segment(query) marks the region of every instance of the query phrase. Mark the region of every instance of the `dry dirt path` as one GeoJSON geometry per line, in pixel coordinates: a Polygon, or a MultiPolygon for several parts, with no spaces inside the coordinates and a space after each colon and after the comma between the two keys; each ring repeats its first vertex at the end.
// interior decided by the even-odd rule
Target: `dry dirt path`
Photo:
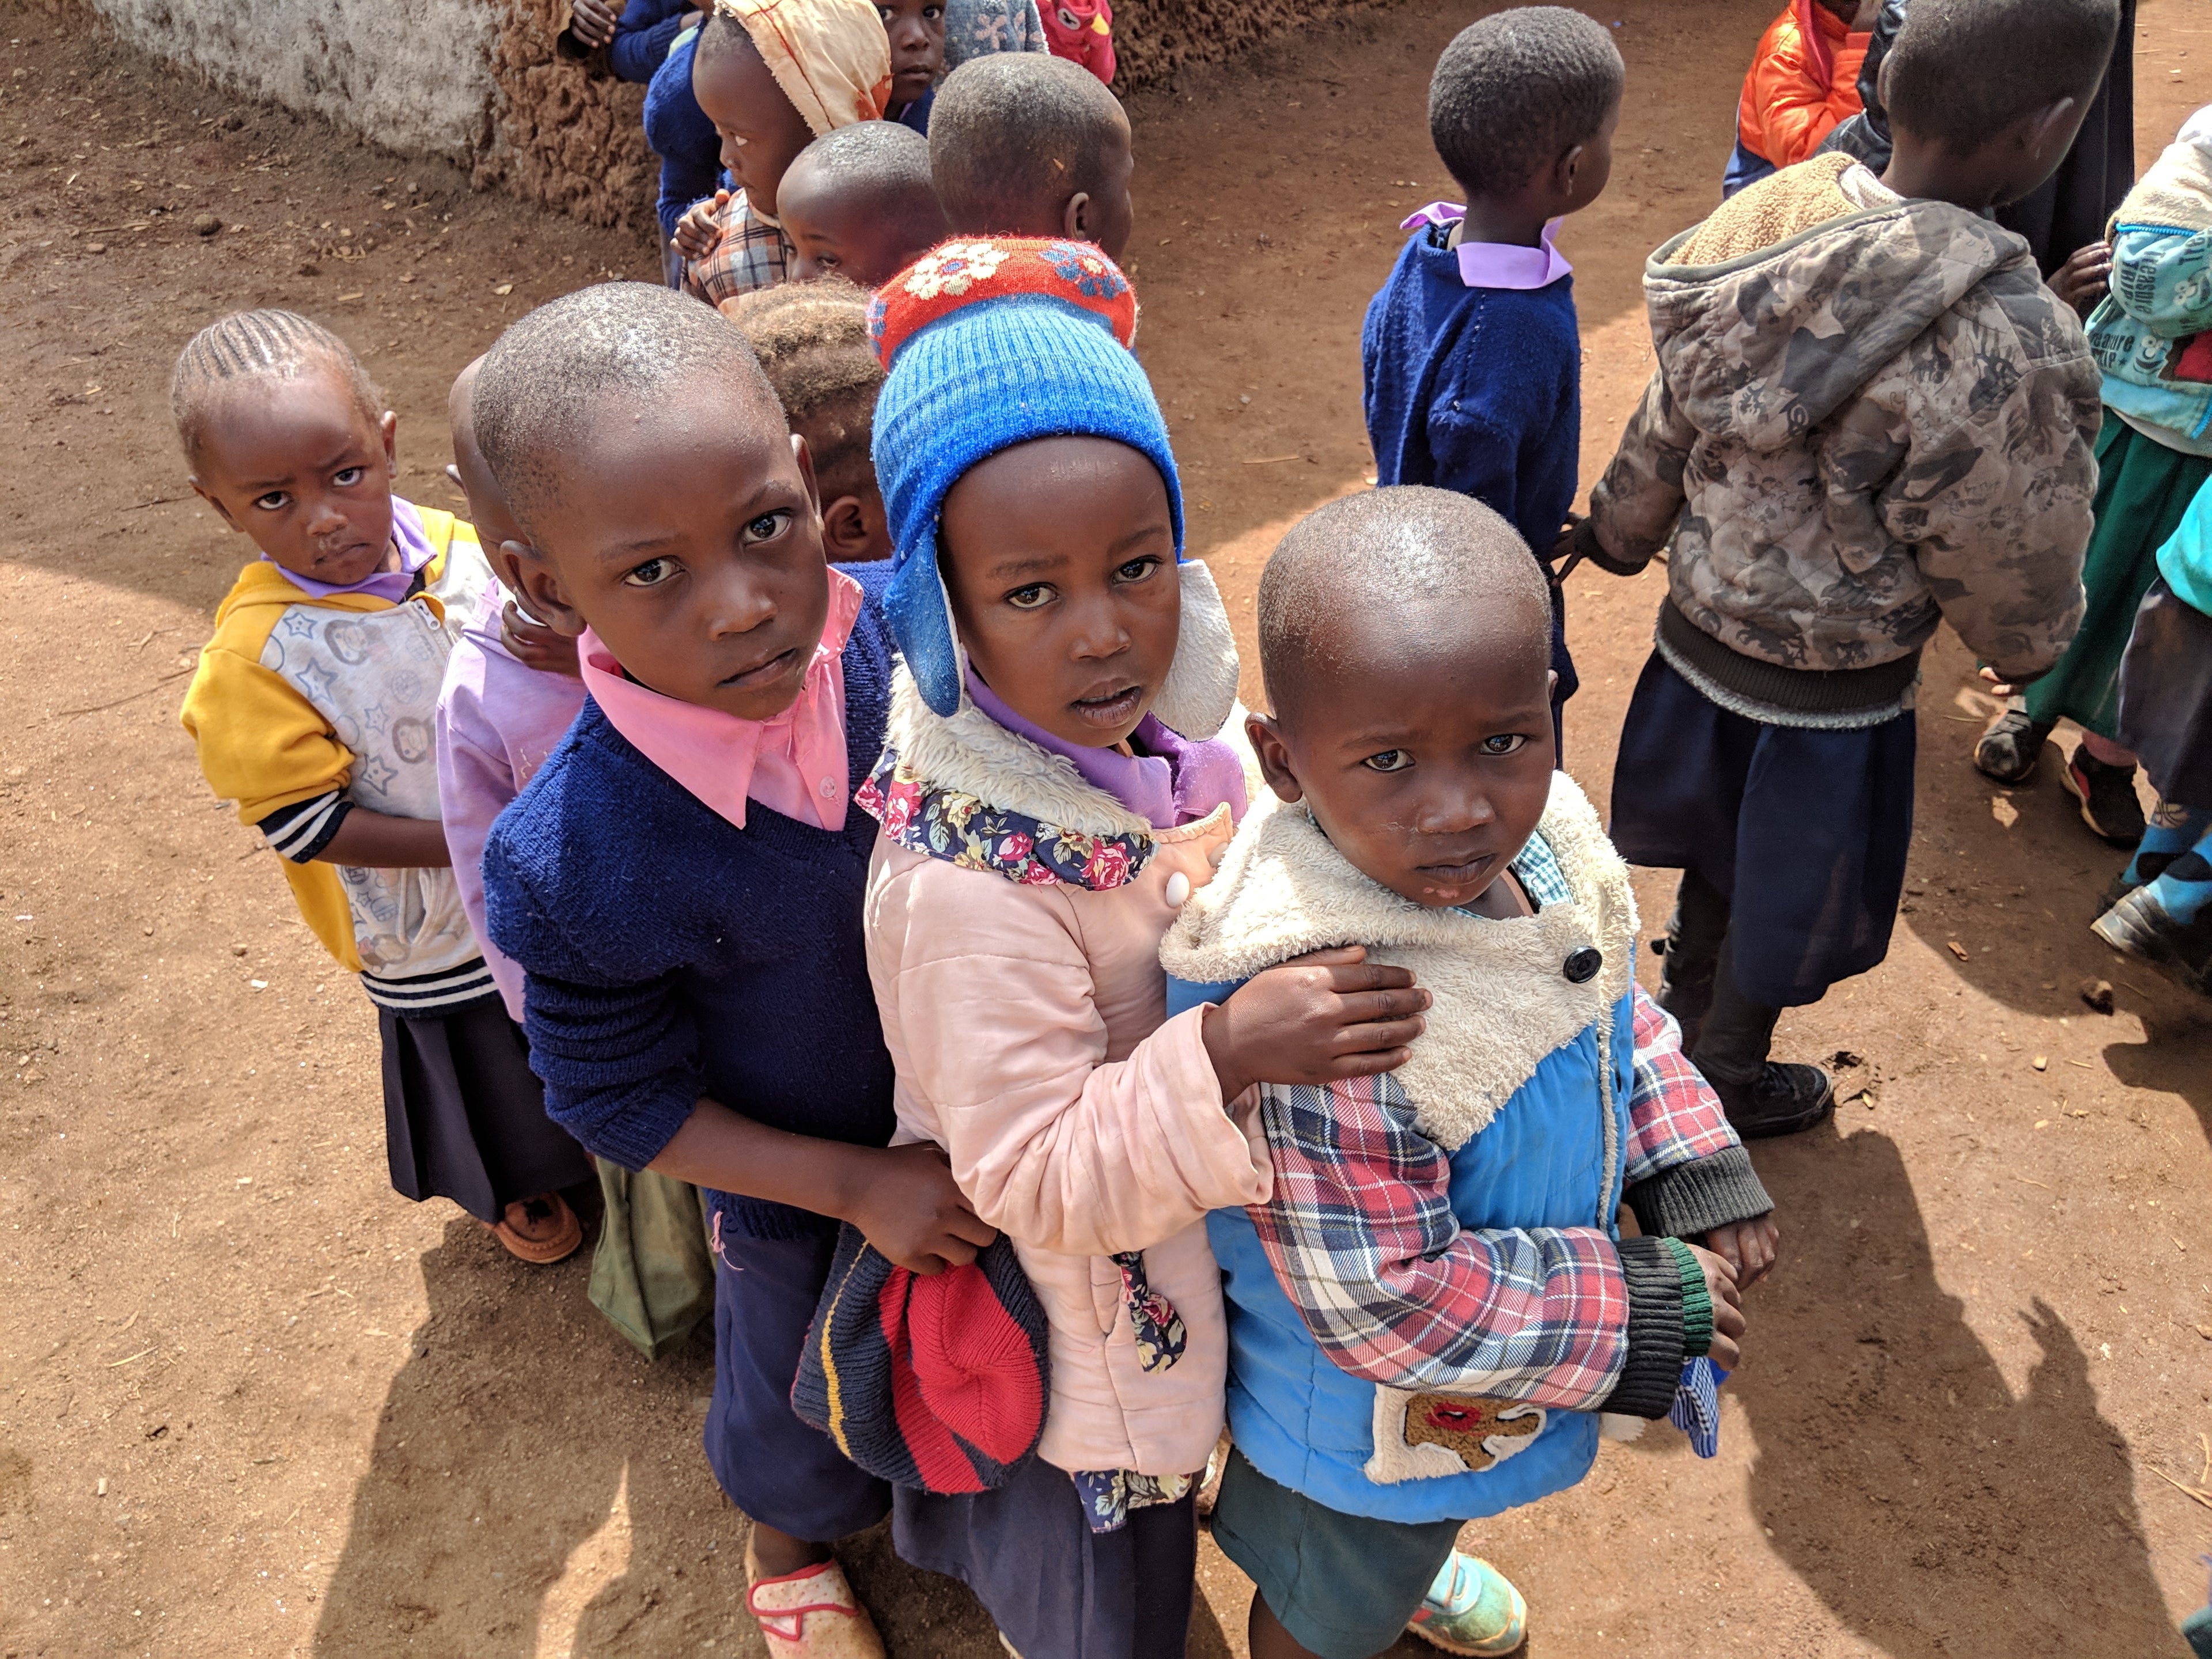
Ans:
{"type": "MultiPolygon", "coordinates": [[[[283,303],[325,317],[354,341],[400,411],[404,490],[446,505],[442,406],[449,377],[526,306],[604,273],[651,274],[637,244],[467,192],[447,169],[386,157],[286,113],[248,107],[12,3],[3,17],[0,398],[14,436],[0,482],[0,1654],[758,1655],[738,1604],[743,1521],[720,1501],[695,1443],[710,1374],[705,1349],[644,1364],[584,1301],[586,1263],[524,1270],[447,1206],[410,1206],[385,1181],[373,1020],[302,927],[253,837],[210,800],[173,717],[185,675],[243,549],[190,498],[163,412],[167,365],[186,335],[223,309],[283,303]]],[[[1911,897],[1887,964],[1783,1025],[1791,1054],[1859,1054],[1834,1127],[1757,1153],[1783,1210],[1784,1265],[1752,1299],[1751,1363],[1727,1389],[1722,1455],[1701,1464],[1669,1431],[1610,1448],[1581,1489],[1481,1528],[1476,1540],[1530,1595],[1535,1656],[2140,1656],[2181,1652],[2171,1626],[2201,1598],[2212,1516],[2160,1477],[2197,1483],[2212,1416],[2212,1009],[2104,951],[2085,928],[2118,856],[2086,836],[2051,779],[1997,793],[1966,762],[1984,708],[1948,636],[1928,659],[1911,897]],[[2113,978],[2118,1012],[2094,1015],[2074,994],[2084,975],[2113,978]]],[[[1137,101],[1144,353],[1174,417],[1198,550],[1214,558],[1241,617],[1272,540],[1297,513],[1363,479],[1356,330],[1409,208],[1448,191],[1425,137],[1422,94],[1437,47],[1480,7],[1437,3],[1316,32],[1137,101]]],[[[1637,287],[1642,254],[1713,200],[1741,66],[1770,8],[1739,0],[1617,5],[1631,82],[1613,187],[1567,234],[1588,345],[1586,477],[1601,463],[1650,364],[1637,287]]],[[[1572,635],[1586,682],[1569,719],[1571,766],[1600,798],[1662,580],[1576,580],[1572,635]]],[[[899,1659],[988,1659],[991,1631],[963,1591],[902,1569],[878,1535],[855,1549],[855,1576],[899,1659]]],[[[2206,94],[2212,24],[2185,0],[2144,0],[2137,58],[2142,158],[2206,94]]],[[[1207,1546],[1194,1652],[1240,1655],[1249,1585],[1207,1546]]],[[[1665,915],[1664,878],[1638,883],[1649,934],[1665,915]]]]}

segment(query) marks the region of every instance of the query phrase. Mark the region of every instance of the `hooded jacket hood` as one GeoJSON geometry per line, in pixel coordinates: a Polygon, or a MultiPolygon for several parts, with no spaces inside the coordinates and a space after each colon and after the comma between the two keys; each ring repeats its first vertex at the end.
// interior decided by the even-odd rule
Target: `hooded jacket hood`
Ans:
{"type": "Polygon", "coordinates": [[[1826,420],[1978,286],[2001,272],[2039,286],[2040,276],[2025,240],[1951,204],[1918,199],[1863,210],[1838,186],[1841,176],[1859,164],[1846,155],[1820,156],[1791,173],[1807,174],[1793,202],[1740,195],[1650,256],[1644,283],[1659,363],[1680,410],[1700,432],[1733,435],[1755,452],[1777,451],[1826,420]],[[1824,203],[1836,212],[1776,241],[1777,208],[1817,215],[1824,203]],[[1729,212],[1739,202],[1765,212],[1729,212]],[[1735,257],[1713,258],[1734,246],[1745,248],[1735,257]]]}
{"type": "Polygon", "coordinates": [[[2081,567],[2097,480],[2092,446],[2102,418],[2097,373],[2077,318],[2045,288],[2025,240],[1953,204],[1898,198],[1849,155],[1826,153],[1750,185],[1652,256],[1644,284],[1658,367],[1577,532],[1579,545],[1613,572],[1632,574],[1668,546],[1669,587],[1655,645],[1669,665],[1721,708],[1770,724],[1840,730],[1880,725],[1910,708],[1920,648],[1946,618],[1975,653],[2013,678],[2042,672],[2072,636],[2081,613],[2081,567]]]}

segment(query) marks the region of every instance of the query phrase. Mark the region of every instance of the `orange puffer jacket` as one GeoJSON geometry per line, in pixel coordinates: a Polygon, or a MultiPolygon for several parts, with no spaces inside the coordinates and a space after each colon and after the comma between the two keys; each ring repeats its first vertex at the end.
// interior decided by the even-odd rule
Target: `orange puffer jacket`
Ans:
{"type": "Polygon", "coordinates": [[[1738,113],[1738,136],[1744,148],[1779,168],[1809,157],[1832,128],[1862,108],[1856,82],[1871,32],[1850,30],[1849,23],[1814,0],[1793,0],[1763,34],[1744,82],[1738,113]]]}

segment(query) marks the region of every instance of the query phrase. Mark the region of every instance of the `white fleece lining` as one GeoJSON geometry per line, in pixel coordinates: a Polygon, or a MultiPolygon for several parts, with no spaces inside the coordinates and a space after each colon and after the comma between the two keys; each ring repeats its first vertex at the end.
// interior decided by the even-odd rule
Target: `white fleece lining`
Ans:
{"type": "Polygon", "coordinates": [[[1237,708],[1239,665],[1232,629],[1213,577],[1203,562],[1187,559],[1176,567],[1181,602],[1178,645],[1169,672],[1151,711],[1173,732],[1197,742],[1217,737],[1237,708]]]}
{"type": "Polygon", "coordinates": [[[1071,760],[1021,738],[984,714],[964,693],[960,708],[951,716],[939,716],[925,703],[903,660],[896,667],[885,739],[904,769],[932,787],[970,794],[994,808],[1022,814],[1061,829],[1098,836],[1152,836],[1152,824],[1085,779],[1071,760]]]}
{"type": "Polygon", "coordinates": [[[1520,1402],[1498,1413],[1500,1418],[1516,1421],[1533,1413],[1537,1422],[1534,1431],[1525,1435],[1493,1435],[1484,1437],[1481,1447],[1494,1461],[1483,1471],[1474,1471],[1459,1454],[1436,1442],[1408,1443],[1405,1424],[1409,1405],[1425,1393],[1376,1386],[1371,1433],[1375,1451],[1362,1469],[1368,1480],[1379,1485],[1392,1485],[1411,1480],[1484,1473],[1534,1444],[1547,1425],[1546,1408],[1520,1402]]]}
{"type": "MultiPolygon", "coordinates": [[[[1368,945],[1370,959],[1407,967],[1433,998],[1425,1030],[1395,1076],[1415,1109],[1419,1131],[1451,1152],[1484,1128],[1545,1058],[1595,1023],[1610,1037],[1609,1010],[1631,988],[1637,918],[1626,866],[1605,838],[1595,812],[1571,779],[1556,772],[1540,828],[1576,898],[1523,918],[1486,919],[1410,902],[1360,874],[1327,842],[1303,805],[1285,805],[1271,794],[1255,805],[1214,881],[1192,896],[1163,942],[1160,958],[1170,975],[1197,983],[1241,980],[1304,951],[1353,942],[1368,945]],[[1596,976],[1577,986],[1560,971],[1568,955],[1588,945],[1601,949],[1604,963],[1596,976]]],[[[1608,1114],[1608,1178],[1619,1158],[1608,1114]]]]}

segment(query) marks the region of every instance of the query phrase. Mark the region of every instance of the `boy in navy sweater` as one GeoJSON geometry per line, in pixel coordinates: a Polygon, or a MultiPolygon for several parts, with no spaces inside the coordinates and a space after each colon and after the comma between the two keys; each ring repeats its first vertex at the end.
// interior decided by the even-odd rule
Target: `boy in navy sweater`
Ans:
{"type": "MultiPolygon", "coordinates": [[[[1608,31],[1579,12],[1550,6],[1504,10],[1471,24],[1445,48],[1431,81],[1431,138],[1468,204],[1433,203],[1404,223],[1413,234],[1367,313],[1362,336],[1365,416],[1381,485],[1432,485],[1473,496],[1502,514],[1540,556],[1555,547],[1575,494],[1579,440],[1580,344],[1569,266],[1552,245],[1560,219],[1595,202],[1608,179],[1625,69],[1608,31]]],[[[1563,598],[1554,584],[1552,641],[1553,723],[1578,683],[1565,643],[1563,598]]]]}
{"type": "Polygon", "coordinates": [[[717,1268],[715,1389],[705,1441],[717,1479],[751,1519],[748,1605],[781,1659],[881,1659],[882,1645],[828,1547],[888,1514],[890,1493],[792,1413],[788,1396],[842,1218],[895,1261],[924,1273],[968,1261],[995,1235],[969,1209],[934,1148],[885,1148],[893,1127],[892,1076],[865,963],[860,914],[875,823],[849,804],[881,750],[894,649],[880,610],[882,575],[827,567],[814,471],[743,336],[719,313],[663,288],[616,283],[570,294],[518,321],[486,356],[474,394],[477,442],[529,543],[520,562],[531,609],[578,643],[587,699],[568,737],[494,826],[483,866],[489,933],[526,971],[526,1028],[550,1115],[599,1156],[705,1188],[717,1268]]]}

